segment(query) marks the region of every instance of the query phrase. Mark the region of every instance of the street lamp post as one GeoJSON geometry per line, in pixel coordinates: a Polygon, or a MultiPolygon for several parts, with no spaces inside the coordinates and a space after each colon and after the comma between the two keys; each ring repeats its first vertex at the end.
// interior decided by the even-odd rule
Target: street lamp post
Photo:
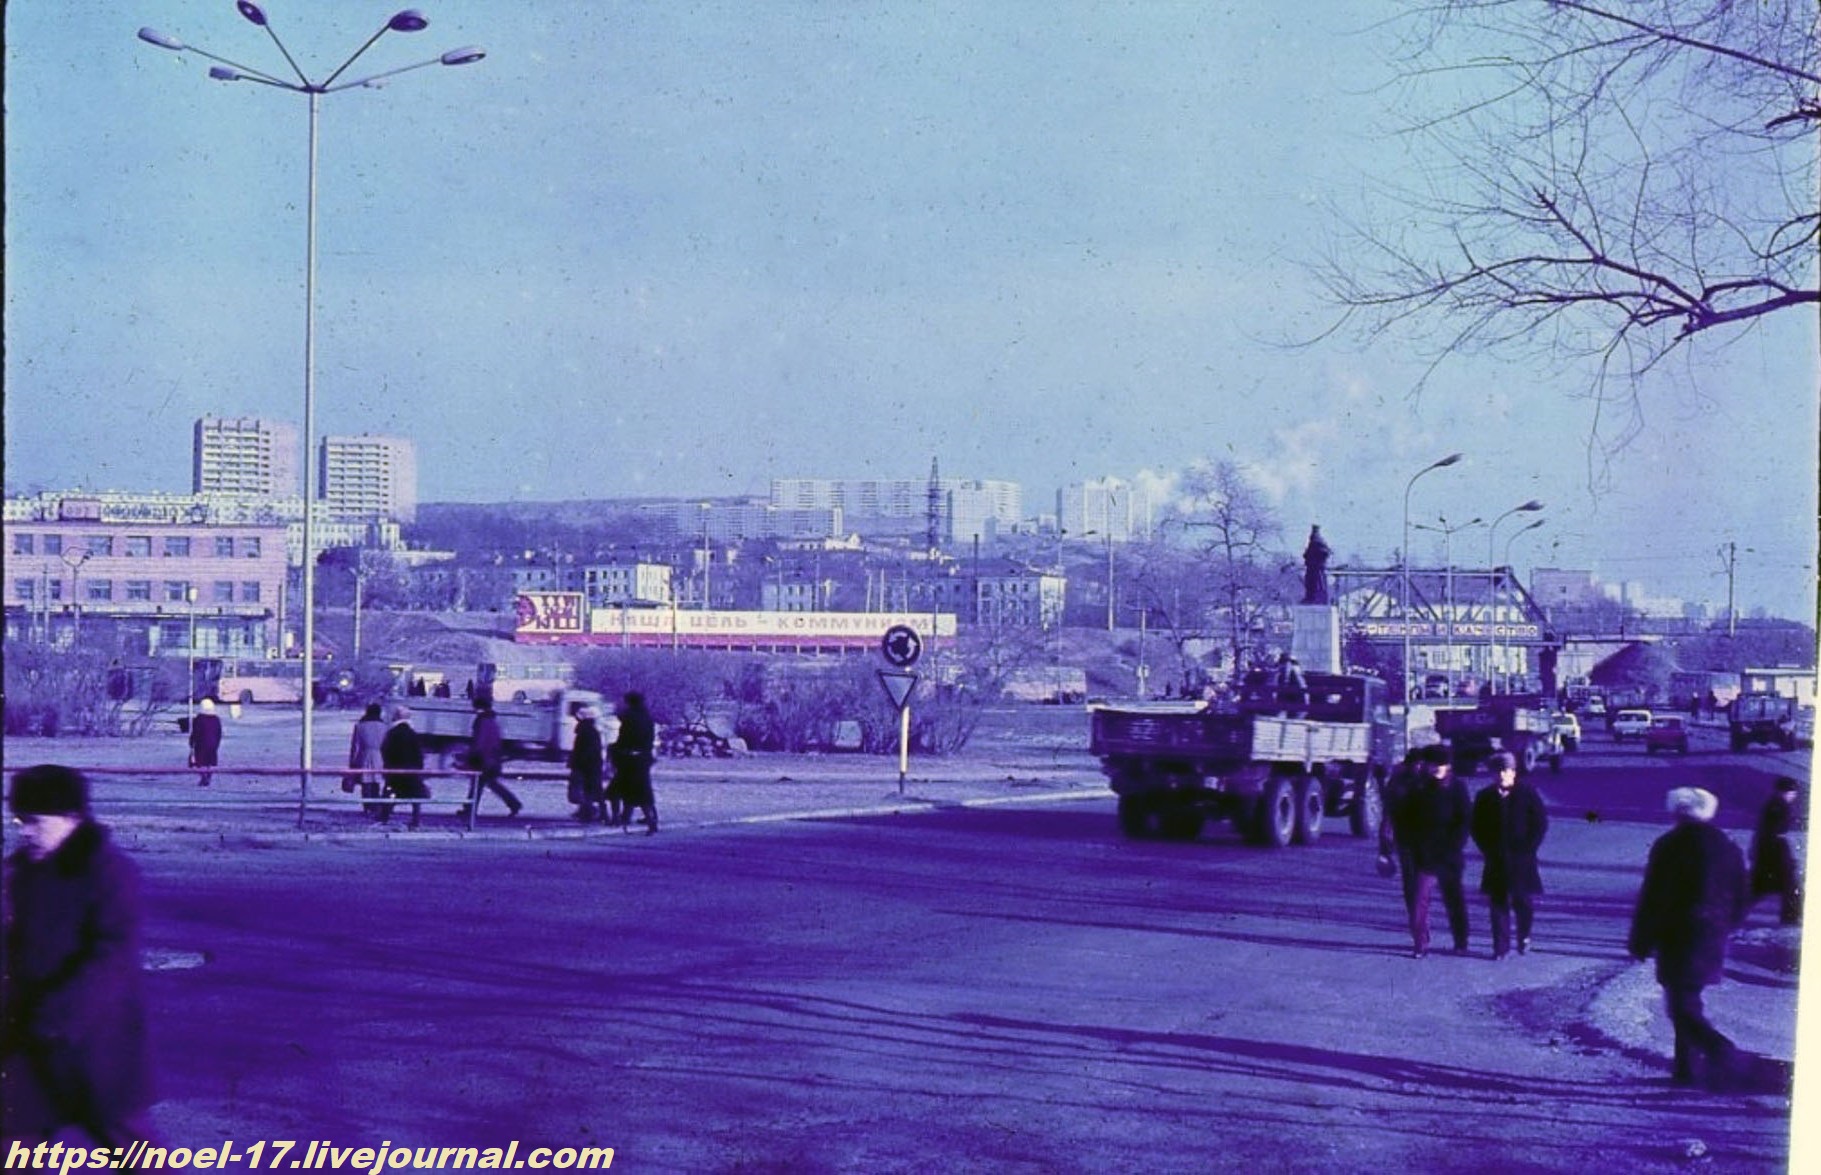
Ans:
{"type": "Polygon", "coordinates": [[[1456,452],[1434,462],[1415,473],[1407,483],[1403,499],[1403,520],[1402,543],[1400,550],[1401,574],[1401,595],[1400,608],[1403,632],[1402,662],[1404,710],[1404,730],[1407,741],[1409,734],[1411,659],[1412,648],[1409,611],[1410,581],[1409,566],[1410,520],[1409,516],[1411,492],[1417,480],[1429,472],[1454,465],[1463,459],[1464,454],[1456,452]]]}
{"type": "Polygon", "coordinates": [[[188,677],[186,686],[187,712],[189,722],[185,729],[190,729],[194,725],[195,678],[194,671],[196,652],[196,607],[198,592],[194,585],[186,586],[184,593],[188,614],[188,677]]]}
{"type": "Polygon", "coordinates": [[[1444,605],[1446,617],[1445,641],[1446,655],[1445,673],[1447,682],[1447,698],[1452,699],[1455,693],[1454,668],[1455,661],[1454,652],[1453,627],[1456,613],[1453,592],[1453,570],[1451,550],[1452,535],[1476,525],[1482,524],[1483,520],[1477,517],[1463,523],[1450,525],[1444,516],[1438,516],[1439,527],[1416,524],[1416,528],[1442,533],[1444,541],[1444,605]]]}
{"type": "Polygon", "coordinates": [[[222,81],[247,81],[307,96],[308,102],[303,426],[301,443],[304,475],[302,537],[302,720],[300,766],[307,778],[312,762],[314,609],[315,589],[312,515],[315,486],[313,455],[314,438],[316,221],[318,117],[321,96],[350,89],[379,86],[385,78],[432,65],[466,65],[483,59],[484,50],[472,46],[450,50],[433,58],[348,81],[337,80],[387,32],[415,33],[427,28],[428,20],[415,8],[398,11],[322,82],[310,81],[274,31],[263,8],[250,0],[236,0],[236,9],[248,21],[266,31],[298,80],[291,81],[236,63],[149,27],[138,30],[140,40],[166,50],[191,53],[221,63],[210,68],[209,77],[222,81]]]}
{"type": "Polygon", "coordinates": [[[711,557],[709,527],[709,512],[712,504],[703,501],[700,505],[702,513],[702,593],[701,610],[708,610],[709,606],[710,589],[711,557]]]}
{"type": "MultiPolygon", "coordinates": [[[[1544,509],[1543,503],[1535,499],[1531,499],[1496,516],[1489,528],[1488,567],[1488,626],[1487,681],[1495,681],[1494,656],[1496,649],[1498,565],[1495,560],[1497,528],[1503,520],[1517,513],[1533,513],[1544,509]]],[[[1495,683],[1492,692],[1499,692],[1495,683]]]]}
{"type": "Polygon", "coordinates": [[[59,557],[71,569],[71,591],[72,645],[80,645],[81,604],[79,586],[79,570],[91,556],[91,552],[64,550],[59,557]]]}
{"type": "MultiPolygon", "coordinates": [[[[1504,549],[1504,560],[1503,564],[1509,571],[1511,568],[1511,549],[1514,542],[1525,533],[1543,526],[1546,520],[1539,518],[1532,521],[1511,534],[1507,539],[1504,549]]],[[[1513,572],[1513,579],[1515,580],[1515,573],[1513,572]]]]}

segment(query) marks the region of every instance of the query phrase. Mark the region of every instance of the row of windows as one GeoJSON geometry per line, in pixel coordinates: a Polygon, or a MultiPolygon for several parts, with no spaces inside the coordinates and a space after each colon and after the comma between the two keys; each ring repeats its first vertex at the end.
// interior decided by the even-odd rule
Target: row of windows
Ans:
{"type": "MultiPolygon", "coordinates": [[[[235,557],[258,558],[261,554],[260,536],[214,536],[211,547],[208,540],[193,540],[191,536],[162,536],[161,552],[164,557],[188,557],[212,552],[215,557],[235,557]]],[[[19,532],[14,534],[13,551],[14,555],[31,555],[41,552],[46,555],[61,555],[66,551],[65,536],[58,534],[40,534],[19,532]]],[[[113,535],[87,535],[79,542],[72,539],[66,549],[84,552],[90,556],[113,556],[117,545],[113,535]]],[[[124,535],[120,543],[121,553],[128,557],[151,557],[154,547],[152,535],[124,535]]]]}
{"type": "MultiPolygon", "coordinates": [[[[109,579],[89,578],[82,581],[82,597],[91,602],[109,602],[117,599],[115,582],[109,579]]],[[[122,582],[123,594],[117,597],[129,602],[151,602],[154,598],[154,580],[127,580],[122,582]]],[[[162,581],[159,599],[169,603],[188,603],[192,585],[187,581],[162,581]]],[[[214,581],[206,603],[234,603],[237,597],[235,581],[214,581]]],[[[36,600],[40,580],[22,577],[14,580],[15,598],[28,602],[36,600]]],[[[257,581],[240,581],[238,599],[242,603],[258,603],[262,597],[261,583],[257,581]]],[[[63,582],[59,579],[50,579],[46,587],[46,600],[55,602],[63,599],[63,582]]],[[[205,597],[198,591],[198,601],[205,601],[205,597]]]]}

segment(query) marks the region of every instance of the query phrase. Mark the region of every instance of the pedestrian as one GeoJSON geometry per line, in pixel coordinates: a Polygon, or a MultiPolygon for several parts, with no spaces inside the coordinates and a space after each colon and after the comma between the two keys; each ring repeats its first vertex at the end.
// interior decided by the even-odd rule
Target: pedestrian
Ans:
{"type": "Polygon", "coordinates": [[[621,805],[618,822],[622,828],[629,824],[632,808],[644,811],[647,835],[656,834],[658,823],[651,773],[656,735],[655,725],[642,693],[629,690],[617,712],[619,728],[610,750],[615,785],[621,805]]]}
{"type": "Polygon", "coordinates": [[[198,712],[192,719],[188,736],[189,748],[189,766],[199,769],[198,786],[211,786],[213,769],[217,765],[223,730],[213,698],[204,698],[198,704],[198,712]]]}
{"type": "Polygon", "coordinates": [[[1407,919],[1414,915],[1417,885],[1414,857],[1409,848],[1395,837],[1394,823],[1389,814],[1400,806],[1419,782],[1422,754],[1419,748],[1407,752],[1402,763],[1386,781],[1383,792],[1384,815],[1379,826],[1378,870],[1382,876],[1399,874],[1407,919]]]}
{"type": "Polygon", "coordinates": [[[1531,946],[1535,896],[1543,892],[1537,856],[1547,832],[1548,818],[1541,796],[1528,782],[1519,781],[1515,756],[1502,751],[1487,760],[1497,780],[1476,795],[1471,814],[1471,837],[1484,858],[1480,889],[1489,898],[1494,959],[1504,959],[1512,948],[1512,923],[1515,910],[1517,953],[1526,954],[1531,946]]]}
{"type": "Polygon", "coordinates": [[[380,703],[369,703],[352,730],[348,758],[349,773],[344,777],[342,790],[352,792],[357,786],[365,802],[363,810],[376,820],[389,815],[389,805],[373,802],[381,799],[384,787],[382,743],[387,732],[380,703]]]}
{"type": "Polygon", "coordinates": [[[478,774],[471,801],[477,805],[483,789],[492,791],[508,805],[510,819],[517,817],[523,806],[516,795],[500,781],[504,763],[504,746],[498,718],[493,709],[490,691],[482,691],[473,698],[476,714],[472,727],[469,757],[470,765],[478,774]]]}
{"type": "Polygon", "coordinates": [[[139,872],[90,812],[88,783],[81,773],[63,766],[41,765],[14,774],[9,799],[21,843],[6,860],[3,1005],[0,1014],[0,1138],[29,1147],[54,1138],[77,1145],[124,1146],[151,1137],[149,1109],[153,1101],[145,1001],[141,985],[139,872]]]}
{"type": "Polygon", "coordinates": [[[1408,850],[1411,871],[1415,874],[1415,890],[1409,911],[1414,958],[1426,957],[1430,940],[1429,912],[1435,893],[1440,890],[1456,954],[1468,952],[1469,926],[1462,880],[1465,847],[1469,834],[1471,802],[1464,784],[1453,777],[1448,747],[1434,744],[1419,751],[1421,768],[1414,784],[1390,812],[1396,842],[1408,850]]]}
{"type": "MultiPolygon", "coordinates": [[[[393,722],[386,731],[380,746],[382,764],[387,769],[386,782],[387,790],[392,796],[414,800],[409,828],[419,828],[421,818],[421,801],[432,797],[425,779],[414,772],[421,772],[425,765],[425,757],[419,738],[410,723],[411,710],[403,704],[394,706],[392,713],[393,722]]],[[[379,817],[380,823],[390,822],[392,805],[387,804],[379,817]]]]}
{"type": "Polygon", "coordinates": [[[1796,824],[1799,784],[1795,779],[1785,776],[1774,780],[1772,794],[1761,810],[1750,848],[1751,873],[1750,877],[1753,900],[1774,894],[1779,896],[1779,921],[1786,926],[1799,925],[1801,908],[1801,882],[1798,863],[1787,836],[1796,824]]]}
{"type": "Polygon", "coordinates": [[[1676,816],[1676,825],[1652,844],[1629,936],[1628,951],[1640,961],[1656,955],[1656,977],[1664,992],[1675,1039],[1672,1082],[1725,1088],[1736,1071],[1737,1051],[1733,1043],[1705,1018],[1701,991],[1722,977],[1727,939],[1749,909],[1749,889],[1743,855],[1726,834],[1711,824],[1719,802],[1713,794],[1701,788],[1675,788],[1667,793],[1667,809],[1676,816]]]}
{"type": "Polygon", "coordinates": [[[569,773],[569,801],[577,806],[574,814],[577,821],[590,822],[606,816],[603,791],[603,751],[602,736],[597,724],[599,712],[592,704],[578,707],[574,737],[568,761],[569,773]]]}

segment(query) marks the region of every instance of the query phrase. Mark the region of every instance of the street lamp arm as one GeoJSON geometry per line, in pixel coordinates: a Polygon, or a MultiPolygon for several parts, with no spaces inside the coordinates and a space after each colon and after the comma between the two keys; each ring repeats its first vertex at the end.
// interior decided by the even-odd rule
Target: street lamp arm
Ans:
{"type": "Polygon", "coordinates": [[[139,39],[156,47],[179,53],[192,53],[233,68],[237,73],[235,78],[223,78],[211,71],[211,76],[217,76],[219,80],[251,80],[286,89],[301,92],[301,87],[195,46],[187,44],[176,38],[150,27],[142,27],[137,34],[139,39]]]}
{"type": "Polygon", "coordinates": [[[467,64],[483,59],[485,52],[477,47],[467,47],[462,49],[452,50],[437,57],[388,70],[362,78],[333,85],[325,85],[321,92],[332,93],[360,87],[381,88],[385,80],[399,74],[434,65],[456,65],[467,64]]]}
{"type": "Polygon", "coordinates": [[[235,81],[247,81],[282,89],[291,92],[302,92],[298,86],[262,75],[248,73],[238,69],[218,65],[210,67],[209,76],[214,80],[230,82],[235,81]]]}

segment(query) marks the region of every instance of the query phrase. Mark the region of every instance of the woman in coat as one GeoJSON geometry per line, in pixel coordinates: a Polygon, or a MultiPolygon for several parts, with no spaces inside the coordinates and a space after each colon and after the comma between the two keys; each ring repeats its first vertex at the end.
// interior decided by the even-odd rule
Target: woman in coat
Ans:
{"type": "Polygon", "coordinates": [[[641,693],[632,690],[626,694],[622,706],[617,712],[620,726],[610,751],[614,772],[614,790],[623,805],[619,821],[623,827],[629,821],[631,808],[644,810],[648,835],[656,833],[658,824],[651,778],[656,733],[655,724],[641,693]]]}
{"type": "Polygon", "coordinates": [[[1779,918],[1782,925],[1793,926],[1800,922],[1801,892],[1799,867],[1788,836],[1795,824],[1799,786],[1794,778],[1780,777],[1775,780],[1772,794],[1761,811],[1751,844],[1751,885],[1754,899],[1774,894],[1779,897],[1779,918]]]}
{"type": "Polygon", "coordinates": [[[87,780],[71,768],[47,765],[23,769],[13,777],[10,799],[20,845],[6,861],[6,916],[4,926],[4,1020],[0,1030],[0,1138],[29,1144],[78,1130],[99,1145],[123,1146],[149,1137],[152,1096],[145,1005],[141,981],[139,879],[137,868],[89,814],[87,780]]]}
{"type": "MultiPolygon", "coordinates": [[[[393,723],[386,731],[380,745],[382,764],[387,769],[386,788],[393,796],[417,801],[431,798],[431,793],[423,776],[414,773],[424,770],[425,758],[421,743],[410,723],[410,709],[403,704],[393,708],[393,723]]],[[[417,828],[421,820],[421,803],[413,803],[410,827],[417,828]]],[[[390,821],[391,805],[384,805],[384,810],[378,818],[382,822],[390,821]]]]}
{"type": "Polygon", "coordinates": [[[1488,761],[1497,778],[1496,785],[1483,789],[1475,798],[1471,821],[1472,840],[1485,858],[1480,888],[1489,898],[1494,959],[1506,958],[1512,946],[1512,915],[1516,914],[1516,950],[1523,955],[1530,947],[1534,917],[1533,897],[1543,892],[1537,857],[1549,825],[1541,796],[1527,783],[1518,780],[1515,757],[1501,752],[1488,761]]]}
{"type": "Polygon", "coordinates": [[[578,710],[575,734],[568,761],[569,773],[569,800],[577,805],[574,815],[577,820],[592,823],[598,816],[605,818],[603,787],[603,747],[601,734],[597,725],[598,711],[592,706],[583,706],[578,710]]]}
{"type": "MultiPolygon", "coordinates": [[[[384,758],[382,748],[386,730],[380,704],[372,703],[367,706],[362,717],[354,726],[350,744],[348,766],[358,770],[350,773],[349,781],[358,786],[364,798],[373,800],[381,797],[384,785],[384,758]]],[[[389,812],[389,805],[369,803],[364,806],[367,813],[378,820],[389,812]]]]}

